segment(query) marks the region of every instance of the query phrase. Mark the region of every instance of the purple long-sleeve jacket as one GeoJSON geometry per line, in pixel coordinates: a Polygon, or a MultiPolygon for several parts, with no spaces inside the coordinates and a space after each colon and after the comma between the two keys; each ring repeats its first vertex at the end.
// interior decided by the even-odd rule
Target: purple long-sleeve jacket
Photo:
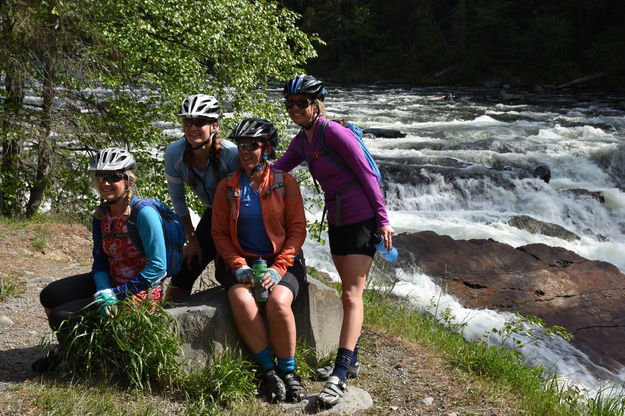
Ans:
{"type": "MultiPolygon", "coordinates": [[[[377,181],[377,176],[371,169],[351,131],[338,123],[331,121],[324,130],[326,146],[342,157],[350,168],[350,173],[332,164],[327,157],[320,157],[311,161],[309,166],[311,174],[318,182],[326,195],[331,195],[357,178],[359,184],[350,187],[341,194],[341,225],[351,224],[375,217],[378,227],[390,224],[387,215],[385,203],[377,181]]],[[[288,172],[314,154],[320,150],[316,139],[317,129],[324,118],[320,116],[315,125],[313,133],[313,142],[309,144],[302,130],[292,139],[284,155],[272,165],[277,168],[288,172]],[[305,154],[302,154],[302,140],[305,154]]],[[[328,221],[336,226],[336,199],[325,199],[328,210],[328,221]]]]}

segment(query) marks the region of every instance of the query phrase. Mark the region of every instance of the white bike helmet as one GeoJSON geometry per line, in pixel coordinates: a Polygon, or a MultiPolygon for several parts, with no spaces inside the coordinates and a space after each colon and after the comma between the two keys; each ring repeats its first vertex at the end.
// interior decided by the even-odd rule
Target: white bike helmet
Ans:
{"type": "Polygon", "coordinates": [[[218,120],[221,116],[221,107],[215,97],[204,94],[198,94],[187,97],[183,102],[182,101],[180,114],[178,114],[178,117],[183,118],[195,118],[200,117],[218,120]]]}
{"type": "Polygon", "coordinates": [[[88,171],[99,171],[136,170],[136,161],[134,156],[126,150],[120,148],[110,147],[102,150],[92,157],[90,161],[88,171]]]}

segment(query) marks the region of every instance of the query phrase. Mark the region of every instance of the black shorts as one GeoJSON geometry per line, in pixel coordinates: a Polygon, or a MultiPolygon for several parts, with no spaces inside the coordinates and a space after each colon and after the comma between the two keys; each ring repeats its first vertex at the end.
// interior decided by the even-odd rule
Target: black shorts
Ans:
{"type": "Polygon", "coordinates": [[[361,254],[366,255],[373,258],[376,250],[373,242],[375,234],[377,230],[377,223],[374,217],[357,223],[340,226],[339,227],[329,224],[328,234],[331,254],[336,255],[361,254]]]}
{"type": "MultiPolygon", "coordinates": [[[[303,256],[301,254],[296,257],[294,264],[288,268],[286,272],[282,277],[278,285],[284,286],[291,290],[295,299],[298,295],[301,289],[305,287],[306,283],[306,271],[303,256]]],[[[233,286],[238,283],[233,273],[228,267],[221,257],[217,256],[215,260],[215,273],[216,279],[224,288],[226,292],[233,286]]],[[[268,261],[268,267],[270,267],[270,263],[268,261]]],[[[253,265],[247,264],[251,267],[253,265]]]]}

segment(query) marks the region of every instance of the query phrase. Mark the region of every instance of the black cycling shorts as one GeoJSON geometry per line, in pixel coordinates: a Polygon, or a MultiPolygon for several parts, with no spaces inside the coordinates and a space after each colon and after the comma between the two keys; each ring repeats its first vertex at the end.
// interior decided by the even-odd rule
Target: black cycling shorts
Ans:
{"type": "Polygon", "coordinates": [[[377,223],[374,217],[373,218],[359,222],[336,227],[330,223],[328,231],[331,255],[338,255],[359,254],[366,255],[373,258],[376,250],[374,244],[374,236],[377,230],[377,223]]]}
{"type": "MultiPolygon", "coordinates": [[[[306,271],[302,255],[301,254],[297,256],[293,265],[289,267],[278,284],[279,285],[284,286],[291,290],[295,299],[298,295],[301,289],[305,287],[306,283],[306,271]]],[[[216,279],[224,288],[226,292],[233,286],[238,283],[233,273],[228,267],[221,257],[217,256],[215,260],[215,273],[216,279]]],[[[252,264],[248,265],[252,268],[252,264]]]]}

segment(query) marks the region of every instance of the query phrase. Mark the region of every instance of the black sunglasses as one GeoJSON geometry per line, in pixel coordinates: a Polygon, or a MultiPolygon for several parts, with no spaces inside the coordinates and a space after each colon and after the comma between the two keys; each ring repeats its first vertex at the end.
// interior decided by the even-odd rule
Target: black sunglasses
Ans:
{"type": "Polygon", "coordinates": [[[182,120],[185,127],[189,127],[194,126],[199,127],[203,127],[207,125],[211,124],[215,122],[215,120],[203,118],[194,119],[190,118],[186,118],[182,120]]]}
{"type": "Polygon", "coordinates": [[[307,99],[301,98],[303,99],[293,100],[288,100],[290,99],[285,100],[285,105],[287,109],[290,109],[296,106],[301,109],[304,109],[311,105],[313,102],[307,99]]]}
{"type": "Polygon", "coordinates": [[[99,172],[95,173],[95,178],[98,183],[108,182],[109,184],[115,183],[128,178],[126,173],[120,172],[110,172],[104,173],[99,172]]]}
{"type": "Polygon", "coordinates": [[[236,144],[238,150],[254,151],[264,146],[263,145],[263,144],[259,142],[239,142],[236,144]]]}

